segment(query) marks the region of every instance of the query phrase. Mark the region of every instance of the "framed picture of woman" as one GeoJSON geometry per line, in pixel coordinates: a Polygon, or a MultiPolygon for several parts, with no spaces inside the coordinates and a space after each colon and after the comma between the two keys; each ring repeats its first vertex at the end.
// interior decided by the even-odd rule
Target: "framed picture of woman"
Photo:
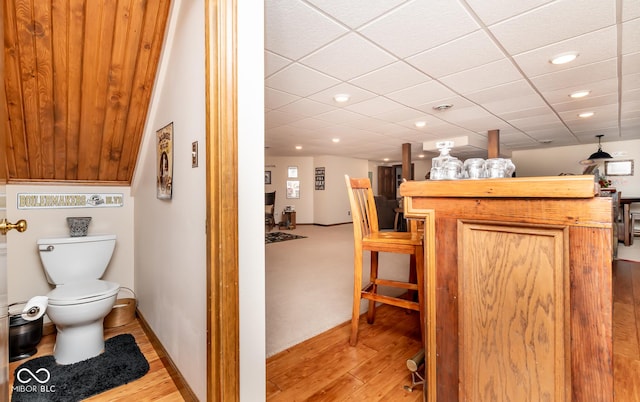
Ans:
{"type": "Polygon", "coordinates": [[[173,168],[173,123],[169,123],[169,124],[157,131],[157,165],[158,169],[157,174],[157,199],[172,199],[172,186],[173,182],[172,178],[173,168]]]}

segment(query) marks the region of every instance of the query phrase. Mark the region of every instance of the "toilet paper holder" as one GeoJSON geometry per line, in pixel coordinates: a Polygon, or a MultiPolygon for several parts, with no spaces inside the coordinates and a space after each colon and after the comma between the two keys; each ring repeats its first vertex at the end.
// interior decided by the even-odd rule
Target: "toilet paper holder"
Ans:
{"type": "Polygon", "coordinates": [[[41,310],[39,306],[32,306],[32,307],[22,313],[22,314],[27,316],[30,317],[37,317],[41,310]]]}

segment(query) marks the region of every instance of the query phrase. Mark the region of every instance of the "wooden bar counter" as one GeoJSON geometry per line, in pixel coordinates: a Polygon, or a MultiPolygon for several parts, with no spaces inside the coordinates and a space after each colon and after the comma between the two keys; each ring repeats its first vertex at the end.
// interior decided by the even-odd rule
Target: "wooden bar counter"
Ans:
{"type": "Polygon", "coordinates": [[[406,217],[425,221],[425,281],[426,319],[425,328],[426,370],[425,401],[550,401],[613,402],[612,297],[612,212],[611,197],[597,197],[593,176],[541,177],[470,180],[405,182],[400,187],[406,217]]]}

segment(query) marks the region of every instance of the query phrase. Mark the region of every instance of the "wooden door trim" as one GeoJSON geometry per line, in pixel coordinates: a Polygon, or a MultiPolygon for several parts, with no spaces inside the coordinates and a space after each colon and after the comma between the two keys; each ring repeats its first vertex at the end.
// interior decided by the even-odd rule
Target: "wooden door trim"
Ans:
{"type": "Polygon", "coordinates": [[[238,191],[237,140],[237,0],[205,1],[206,117],[207,224],[207,401],[239,401],[239,320],[238,275],[239,271],[238,256],[238,214],[237,195],[238,191]]]}

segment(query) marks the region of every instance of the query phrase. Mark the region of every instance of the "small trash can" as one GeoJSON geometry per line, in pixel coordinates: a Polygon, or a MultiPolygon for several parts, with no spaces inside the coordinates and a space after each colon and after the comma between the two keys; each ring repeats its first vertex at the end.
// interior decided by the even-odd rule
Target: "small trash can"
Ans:
{"type": "Polygon", "coordinates": [[[41,340],[43,328],[43,316],[33,321],[28,321],[22,318],[20,314],[9,315],[10,324],[9,327],[9,361],[12,362],[32,356],[37,352],[37,346],[41,340]]]}

